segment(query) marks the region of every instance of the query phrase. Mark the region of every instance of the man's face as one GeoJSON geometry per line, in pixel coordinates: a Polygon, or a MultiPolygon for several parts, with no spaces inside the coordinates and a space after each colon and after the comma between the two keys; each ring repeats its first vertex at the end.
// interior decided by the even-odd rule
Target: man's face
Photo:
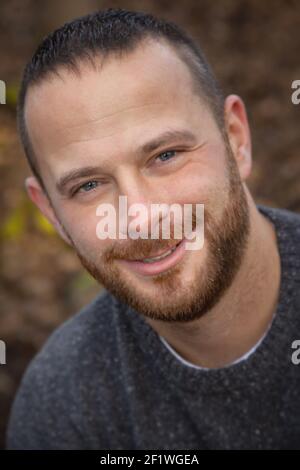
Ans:
{"type": "Polygon", "coordinates": [[[222,136],[210,111],[200,97],[195,94],[189,70],[169,46],[149,41],[121,58],[111,57],[96,68],[82,64],[80,76],[61,70],[60,77],[54,77],[29,90],[25,115],[32,144],[38,158],[39,168],[57,218],[68,236],[83,264],[95,278],[114,294],[149,318],[170,321],[190,321],[203,315],[217,302],[231,283],[241,263],[249,232],[249,218],[247,201],[234,156],[222,136]],[[177,244],[179,240],[152,239],[100,240],[96,234],[96,225],[100,221],[95,212],[100,203],[112,204],[118,213],[119,196],[127,195],[127,204],[142,203],[149,207],[151,203],[180,204],[204,204],[204,248],[197,251],[184,250],[171,253],[175,262],[158,264],[154,274],[145,271],[143,259],[159,255],[177,244]],[[170,136],[158,145],[144,145],[159,139],[168,131],[170,136]],[[182,134],[177,136],[170,134],[176,130],[188,131],[193,137],[182,134]]]}

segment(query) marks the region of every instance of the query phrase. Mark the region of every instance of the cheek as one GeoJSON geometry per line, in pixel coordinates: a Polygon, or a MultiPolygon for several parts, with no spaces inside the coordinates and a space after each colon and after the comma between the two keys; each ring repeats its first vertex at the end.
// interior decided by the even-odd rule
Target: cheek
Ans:
{"type": "Polygon", "coordinates": [[[171,196],[174,200],[173,202],[184,204],[185,203],[202,203],[206,204],[210,207],[216,207],[223,206],[224,202],[224,195],[226,195],[228,186],[225,169],[220,164],[219,166],[201,162],[192,162],[183,169],[180,175],[177,175],[176,182],[174,180],[174,185],[171,196]]]}
{"type": "Polygon", "coordinates": [[[72,239],[77,249],[90,260],[95,259],[99,259],[104,251],[111,245],[112,241],[108,239],[104,240],[98,238],[97,233],[97,225],[100,219],[96,214],[96,209],[86,208],[80,209],[74,210],[65,210],[61,219],[63,222],[65,228],[72,239]]]}

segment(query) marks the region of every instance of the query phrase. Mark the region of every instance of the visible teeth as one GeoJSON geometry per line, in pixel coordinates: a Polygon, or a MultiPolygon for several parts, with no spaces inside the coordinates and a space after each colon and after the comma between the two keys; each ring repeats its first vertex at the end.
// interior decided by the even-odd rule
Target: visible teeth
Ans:
{"type": "Polygon", "coordinates": [[[159,256],[151,258],[146,258],[142,260],[145,263],[151,263],[159,260],[165,258],[165,257],[170,255],[177,247],[176,245],[175,247],[171,249],[165,253],[159,256]]]}

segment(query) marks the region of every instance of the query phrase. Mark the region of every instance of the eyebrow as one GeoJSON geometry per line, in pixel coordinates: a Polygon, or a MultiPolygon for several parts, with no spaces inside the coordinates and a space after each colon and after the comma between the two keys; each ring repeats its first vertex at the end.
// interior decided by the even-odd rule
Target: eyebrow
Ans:
{"type": "Polygon", "coordinates": [[[190,144],[194,144],[197,142],[197,138],[191,131],[183,129],[179,129],[177,130],[173,130],[167,131],[150,141],[142,145],[138,150],[142,153],[146,154],[151,152],[175,139],[188,141],[190,144]]]}
{"type": "MultiPolygon", "coordinates": [[[[184,140],[191,145],[195,145],[197,141],[197,137],[190,131],[186,129],[175,129],[173,130],[166,131],[162,133],[162,134],[138,147],[137,152],[138,153],[146,155],[171,142],[175,140],[184,140]]],[[[88,166],[82,168],[70,170],[65,174],[57,180],[56,187],[59,193],[64,193],[65,188],[71,181],[82,178],[87,177],[94,176],[96,172],[100,171],[100,166],[88,166]]]]}

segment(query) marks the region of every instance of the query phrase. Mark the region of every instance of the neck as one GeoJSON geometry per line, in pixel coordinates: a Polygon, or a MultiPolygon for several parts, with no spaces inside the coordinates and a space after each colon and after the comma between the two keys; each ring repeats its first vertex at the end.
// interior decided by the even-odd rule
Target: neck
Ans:
{"type": "Polygon", "coordinates": [[[277,246],[275,230],[272,223],[263,216],[257,209],[246,187],[246,190],[250,212],[250,225],[249,242],[241,265],[231,285],[216,306],[201,318],[187,324],[176,322],[166,322],[149,319],[145,319],[183,358],[192,363],[203,367],[214,368],[222,367],[229,364],[245,354],[260,340],[267,330],[271,322],[277,306],[280,283],[280,259],[277,246]]]}

